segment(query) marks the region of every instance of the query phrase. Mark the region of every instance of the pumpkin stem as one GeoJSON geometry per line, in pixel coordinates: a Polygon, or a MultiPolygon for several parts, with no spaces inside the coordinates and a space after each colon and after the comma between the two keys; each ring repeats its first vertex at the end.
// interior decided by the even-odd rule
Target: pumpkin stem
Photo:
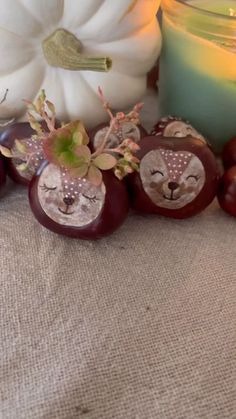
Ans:
{"type": "Polygon", "coordinates": [[[84,70],[97,71],[106,72],[110,70],[112,65],[112,60],[108,57],[88,57],[81,54],[82,49],[82,45],[80,41],[70,32],[64,29],[58,29],[54,32],[42,42],[42,48],[46,59],[49,65],[73,71],[84,70]]]}

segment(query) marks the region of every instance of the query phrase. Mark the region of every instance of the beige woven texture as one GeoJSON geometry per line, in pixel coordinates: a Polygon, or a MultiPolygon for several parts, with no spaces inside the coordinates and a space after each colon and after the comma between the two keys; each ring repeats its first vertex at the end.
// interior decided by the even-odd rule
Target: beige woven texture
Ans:
{"type": "Polygon", "coordinates": [[[0,415],[1,419],[184,419],[213,419],[236,418],[236,221],[222,212],[215,203],[200,215],[192,219],[177,221],[160,217],[144,217],[131,214],[122,228],[110,237],[97,242],[77,241],[58,236],[41,227],[33,217],[28,205],[26,190],[11,184],[7,193],[0,203],[0,266],[1,278],[0,327],[1,333],[0,356],[0,415]]]}

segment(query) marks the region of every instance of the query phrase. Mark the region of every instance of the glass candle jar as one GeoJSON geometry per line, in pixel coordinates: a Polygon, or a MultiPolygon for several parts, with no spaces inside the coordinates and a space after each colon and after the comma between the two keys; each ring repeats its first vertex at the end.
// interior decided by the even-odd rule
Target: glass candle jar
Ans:
{"type": "Polygon", "coordinates": [[[224,143],[236,135],[236,0],[162,0],[163,18],[163,46],[160,64],[160,103],[162,115],[170,115],[182,117],[188,119],[195,128],[208,138],[216,151],[220,151],[224,143]]]}

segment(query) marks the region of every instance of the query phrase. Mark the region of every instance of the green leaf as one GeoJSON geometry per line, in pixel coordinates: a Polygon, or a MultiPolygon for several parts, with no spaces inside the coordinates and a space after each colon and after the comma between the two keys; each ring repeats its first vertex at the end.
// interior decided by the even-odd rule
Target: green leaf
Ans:
{"type": "Polygon", "coordinates": [[[33,111],[37,113],[37,111],[36,107],[32,101],[26,100],[24,100],[22,101],[26,104],[28,111],[33,111]]]}
{"type": "Polygon", "coordinates": [[[88,164],[87,164],[84,163],[79,166],[70,170],[70,174],[71,173],[73,177],[77,177],[82,178],[86,176],[88,172],[88,164]]]}
{"type": "Polygon", "coordinates": [[[71,151],[67,151],[63,152],[58,156],[55,163],[63,166],[69,169],[72,168],[70,169],[76,168],[86,163],[82,157],[78,157],[74,155],[71,151]]]}
{"type": "Polygon", "coordinates": [[[131,163],[131,166],[133,170],[139,172],[139,165],[135,163],[131,163]]]}
{"type": "Polygon", "coordinates": [[[126,160],[124,158],[120,158],[117,162],[117,165],[120,167],[126,166],[128,164],[126,160]]]}
{"type": "Polygon", "coordinates": [[[87,177],[88,181],[92,183],[93,185],[98,186],[102,183],[102,174],[100,170],[96,167],[93,165],[92,164],[89,168],[87,177]]]}
{"type": "Polygon", "coordinates": [[[132,160],[133,156],[131,152],[127,151],[124,153],[124,157],[127,162],[133,161],[132,160]]]}
{"type": "Polygon", "coordinates": [[[75,169],[83,164],[88,164],[91,159],[91,153],[90,149],[86,145],[89,141],[88,136],[84,128],[83,124],[79,121],[75,121],[70,123],[69,123],[62,127],[57,129],[50,133],[44,141],[43,146],[44,153],[47,160],[55,164],[60,166],[64,166],[70,169],[75,169]]]}
{"type": "Polygon", "coordinates": [[[43,110],[46,98],[45,90],[43,89],[42,89],[38,97],[35,102],[35,106],[37,110],[37,111],[41,116],[41,114],[43,110]]]}
{"type": "Polygon", "coordinates": [[[12,158],[13,156],[12,151],[6,147],[1,145],[0,146],[0,151],[2,155],[8,158],[12,158]]]}
{"type": "Polygon", "coordinates": [[[124,175],[120,169],[116,168],[114,171],[115,176],[120,180],[122,180],[124,176],[124,175]]]}
{"type": "Polygon", "coordinates": [[[94,159],[93,164],[98,168],[102,170],[108,170],[114,167],[117,163],[117,159],[113,156],[111,154],[105,153],[103,153],[99,155],[94,159]]]}
{"type": "Polygon", "coordinates": [[[41,125],[32,114],[28,113],[28,117],[29,123],[32,129],[38,133],[40,135],[42,135],[43,131],[41,125]]]}
{"type": "Polygon", "coordinates": [[[72,139],[73,143],[77,146],[79,146],[83,145],[83,134],[81,132],[77,131],[73,133],[72,139]]]}
{"type": "Polygon", "coordinates": [[[49,100],[45,100],[47,101],[45,102],[48,108],[52,114],[53,115],[55,115],[56,112],[54,104],[50,101],[49,100]]]}
{"type": "Polygon", "coordinates": [[[28,166],[27,163],[22,163],[18,165],[17,164],[17,168],[19,171],[23,171],[22,172],[26,170],[28,166]]]}
{"type": "Polygon", "coordinates": [[[81,157],[87,163],[89,163],[91,159],[91,152],[89,148],[85,145],[81,145],[74,150],[77,157],[81,157]]]}
{"type": "Polygon", "coordinates": [[[16,138],[14,145],[15,143],[15,146],[17,150],[18,151],[23,154],[27,153],[26,152],[26,148],[25,144],[21,143],[23,142],[21,141],[17,139],[16,138]]]}
{"type": "Polygon", "coordinates": [[[79,133],[82,135],[82,144],[80,145],[88,145],[89,143],[89,137],[87,133],[83,123],[79,120],[78,120],[68,124],[67,125],[71,131],[72,135],[72,139],[74,139],[74,134],[79,133]]]}

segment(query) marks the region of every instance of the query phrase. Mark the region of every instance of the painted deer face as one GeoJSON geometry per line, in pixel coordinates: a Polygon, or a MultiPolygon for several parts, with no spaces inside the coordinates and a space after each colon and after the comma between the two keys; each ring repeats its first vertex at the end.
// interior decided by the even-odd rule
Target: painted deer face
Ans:
{"type": "Polygon", "coordinates": [[[204,137],[198,132],[197,132],[193,126],[183,121],[176,120],[167,124],[162,134],[166,137],[185,137],[189,135],[190,135],[195,138],[198,138],[204,141],[205,141],[204,137]]]}
{"type": "Polygon", "coordinates": [[[171,209],[178,209],[182,208],[194,200],[200,193],[205,183],[206,177],[203,165],[199,158],[195,155],[186,151],[175,151],[163,149],[156,149],[147,153],[141,161],[140,168],[140,174],[144,190],[154,204],[160,207],[171,209]]]}
{"type": "MultiPolygon", "coordinates": [[[[110,135],[107,143],[107,147],[110,148],[114,148],[118,147],[121,142],[125,139],[129,138],[133,140],[135,142],[139,142],[141,136],[139,128],[134,124],[130,122],[126,122],[122,123],[119,129],[115,132],[110,135]]],[[[109,128],[110,127],[105,127],[95,133],[94,142],[94,146],[96,150],[103,140],[109,128]]]]}
{"type": "Polygon", "coordinates": [[[101,212],[105,201],[105,186],[103,183],[100,187],[95,186],[85,179],[75,178],[71,178],[67,172],[61,170],[53,164],[49,164],[42,172],[38,184],[38,193],[40,205],[44,211],[51,219],[59,224],[68,226],[81,227],[87,225],[95,220],[101,212]]]}

